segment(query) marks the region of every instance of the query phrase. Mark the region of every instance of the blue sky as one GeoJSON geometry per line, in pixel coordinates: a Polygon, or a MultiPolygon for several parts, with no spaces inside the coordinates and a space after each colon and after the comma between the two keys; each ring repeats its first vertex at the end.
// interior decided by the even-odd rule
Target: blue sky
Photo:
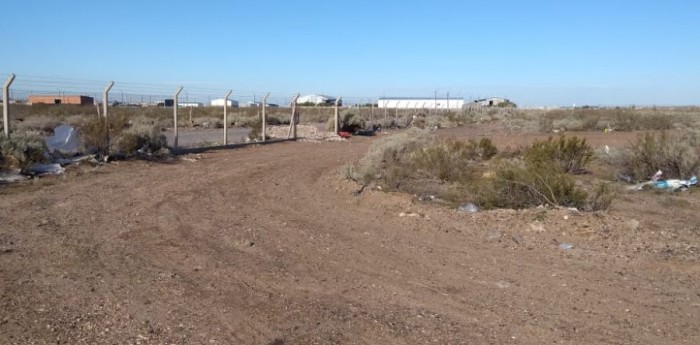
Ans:
{"type": "Polygon", "coordinates": [[[525,106],[578,105],[677,105],[700,104],[700,2],[688,0],[526,1],[303,1],[58,1],[4,0],[2,21],[5,47],[0,52],[0,73],[16,72],[19,82],[23,75],[152,84],[157,88],[180,84],[202,90],[234,89],[238,94],[265,91],[281,94],[316,92],[353,98],[389,96],[433,96],[435,92],[468,98],[503,95],[525,106]]]}

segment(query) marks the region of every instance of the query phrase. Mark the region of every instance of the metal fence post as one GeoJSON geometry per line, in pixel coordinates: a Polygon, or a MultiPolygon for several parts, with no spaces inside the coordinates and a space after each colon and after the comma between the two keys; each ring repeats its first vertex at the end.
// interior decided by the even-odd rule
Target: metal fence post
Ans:
{"type": "Polygon", "coordinates": [[[110,82],[106,87],[103,92],[103,99],[102,97],[103,105],[103,110],[104,118],[107,119],[108,113],[108,96],[109,92],[113,86],[115,82],[111,81],[110,82]]]}
{"type": "Polygon", "coordinates": [[[176,149],[178,148],[178,99],[180,92],[184,89],[181,85],[177,90],[174,95],[173,104],[174,127],[174,137],[173,148],[176,149]]]}
{"type": "Polygon", "coordinates": [[[340,129],[339,127],[340,123],[339,112],[339,104],[342,99],[341,97],[338,97],[335,102],[335,108],[334,112],[335,120],[335,124],[334,128],[335,130],[335,134],[338,134],[340,129]]]}
{"type": "MultiPolygon", "coordinates": [[[[298,120],[297,107],[297,100],[300,96],[300,94],[296,94],[293,98],[291,104],[292,113],[291,114],[290,122],[291,138],[296,139],[297,137],[297,124],[298,120]]],[[[288,135],[288,140],[290,137],[290,135],[288,135]]]]}
{"type": "Polygon", "coordinates": [[[228,99],[232,93],[232,90],[229,90],[225,96],[224,99],[224,111],[223,113],[224,117],[223,134],[223,138],[224,145],[225,147],[228,143],[228,137],[227,133],[228,127],[228,117],[227,113],[228,103],[228,99]]]}
{"type": "Polygon", "coordinates": [[[15,78],[15,74],[10,74],[7,79],[3,85],[3,114],[4,134],[6,138],[10,138],[10,110],[9,106],[10,102],[9,91],[10,86],[15,78]]]}
{"type": "Polygon", "coordinates": [[[265,97],[263,98],[261,106],[262,115],[261,133],[262,141],[265,142],[266,140],[266,110],[267,100],[270,94],[271,93],[267,93],[265,97]]]}

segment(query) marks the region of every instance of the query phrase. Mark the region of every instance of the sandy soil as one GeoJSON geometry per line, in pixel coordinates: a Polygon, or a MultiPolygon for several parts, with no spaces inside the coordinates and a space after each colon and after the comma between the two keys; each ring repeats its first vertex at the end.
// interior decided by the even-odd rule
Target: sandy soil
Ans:
{"type": "MultiPolygon", "coordinates": [[[[465,213],[414,200],[412,196],[367,190],[355,197],[356,184],[340,180],[337,171],[343,163],[364,153],[371,138],[353,138],[349,141],[325,143],[294,142],[213,152],[164,163],[139,161],[73,169],[64,177],[0,187],[0,344],[611,344],[700,344],[700,222],[697,213],[700,202],[699,192],[670,195],[654,193],[623,194],[609,213],[582,213],[565,210],[498,211],[465,213]],[[560,249],[560,243],[573,244],[573,249],[560,249]]],[[[472,137],[468,128],[449,132],[452,136],[472,137]]]]}

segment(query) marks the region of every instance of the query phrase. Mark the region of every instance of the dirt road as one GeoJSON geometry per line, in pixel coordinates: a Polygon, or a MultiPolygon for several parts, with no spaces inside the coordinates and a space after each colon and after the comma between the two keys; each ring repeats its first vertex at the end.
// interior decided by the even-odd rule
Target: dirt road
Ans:
{"type": "Polygon", "coordinates": [[[202,154],[195,162],[185,160],[169,163],[129,162],[76,170],[64,177],[0,189],[0,343],[5,344],[610,344],[700,344],[700,228],[697,223],[697,192],[680,197],[686,204],[671,218],[658,209],[653,195],[627,196],[608,214],[587,214],[563,210],[494,211],[469,214],[413,201],[411,197],[368,190],[356,197],[352,193],[358,186],[338,178],[338,166],[363,153],[370,139],[354,138],[348,142],[278,144],[202,154]],[[559,243],[573,243],[574,249],[560,249],[559,243]]]}

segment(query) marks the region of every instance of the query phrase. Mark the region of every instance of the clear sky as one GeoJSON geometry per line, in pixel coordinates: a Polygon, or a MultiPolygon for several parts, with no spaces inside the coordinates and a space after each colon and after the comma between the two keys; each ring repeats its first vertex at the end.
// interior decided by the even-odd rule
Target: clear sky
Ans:
{"type": "Polygon", "coordinates": [[[302,1],[162,1],[158,0],[82,1],[2,0],[3,41],[0,50],[0,72],[22,75],[91,80],[192,86],[211,89],[232,89],[239,93],[267,91],[282,94],[313,92],[347,97],[414,96],[432,97],[435,93],[468,98],[503,95],[524,106],[577,105],[700,105],[700,0],[598,0],[388,1],[302,1]]]}

